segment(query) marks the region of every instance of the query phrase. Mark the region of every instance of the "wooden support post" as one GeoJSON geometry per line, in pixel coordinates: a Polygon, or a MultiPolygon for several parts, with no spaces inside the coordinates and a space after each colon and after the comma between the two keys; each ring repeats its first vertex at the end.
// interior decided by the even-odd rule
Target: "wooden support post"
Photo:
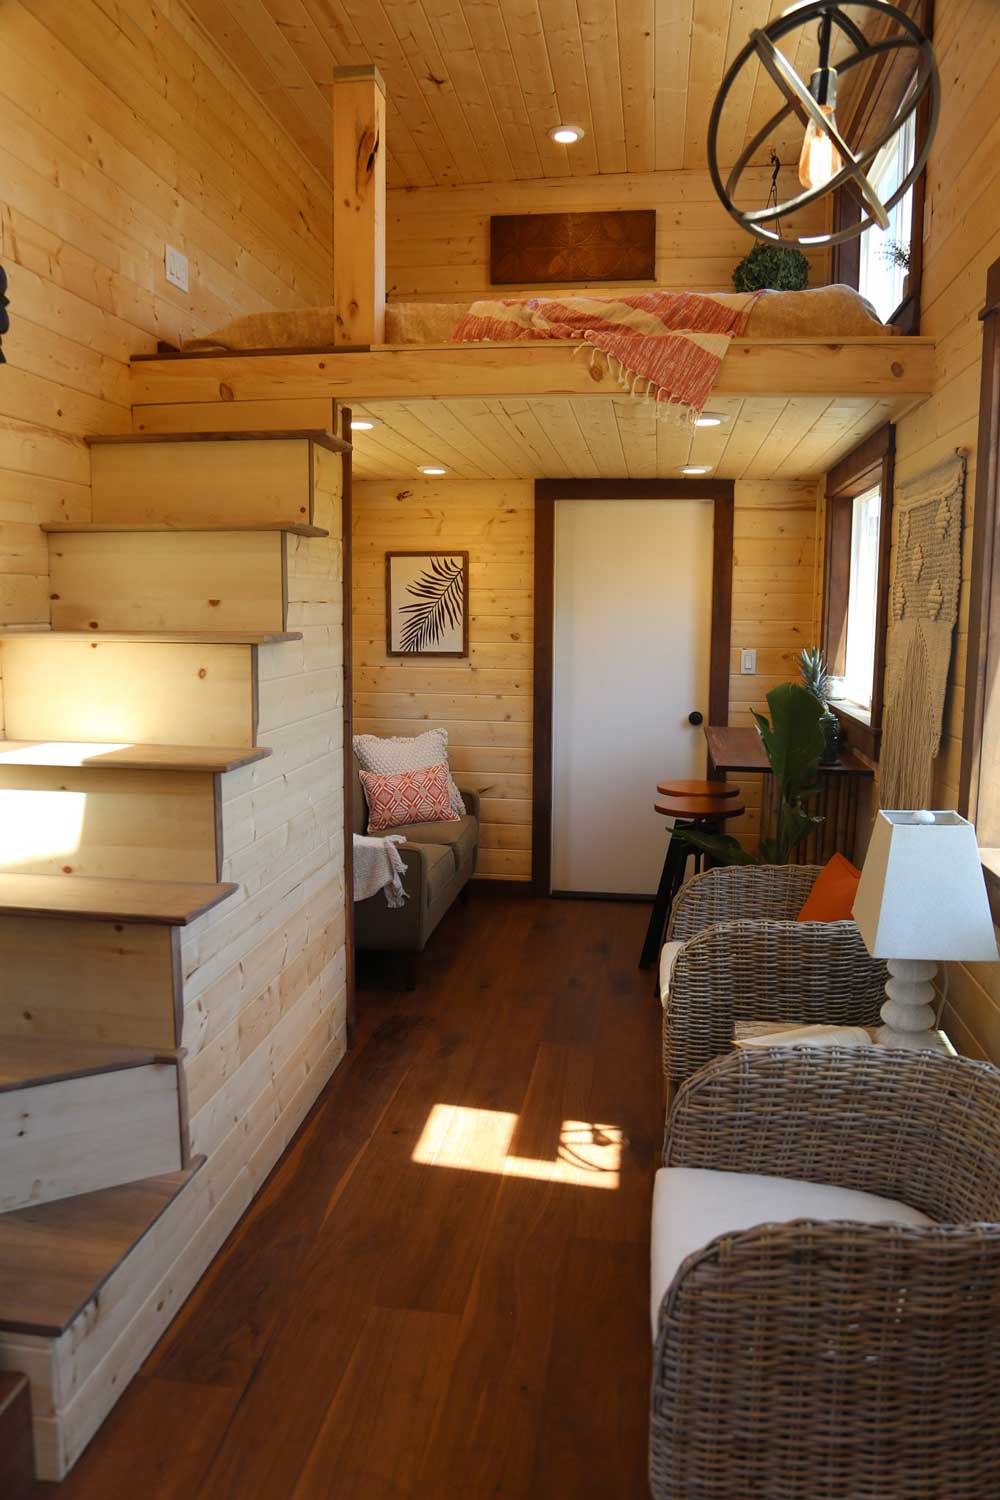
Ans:
{"type": "Polygon", "coordinates": [[[336,345],[365,346],[384,342],[386,198],[385,86],[376,66],[335,68],[333,94],[334,303],[336,310],[336,345]]]}

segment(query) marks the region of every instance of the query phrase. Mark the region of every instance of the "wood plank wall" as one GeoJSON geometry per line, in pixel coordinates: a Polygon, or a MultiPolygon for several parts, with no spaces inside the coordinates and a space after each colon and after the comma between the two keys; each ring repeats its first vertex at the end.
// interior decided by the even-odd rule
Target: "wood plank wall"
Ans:
{"type": "MultiPolygon", "coordinates": [[[[533,594],[533,484],[524,480],[426,480],[356,482],[354,489],[354,713],[357,732],[406,735],[438,723],[448,728],[456,780],[482,794],[482,847],[478,877],[526,880],[530,877],[533,594]],[[469,549],[471,579],[470,659],[448,663],[389,660],[385,653],[384,552],[425,547],[469,549]]],[[[764,708],[764,695],[774,685],[795,676],[797,651],[813,640],[815,597],[815,482],[741,481],[736,485],[733,628],[730,697],[732,723],[750,723],[750,706],[764,708]],[[739,674],[739,649],[758,649],[758,675],[747,678],[739,674]]],[[[754,843],[760,802],[759,777],[742,784],[749,812],[734,831],[754,843]]]]}
{"type": "Polygon", "coordinates": [[[478,877],[526,880],[530,877],[533,605],[533,482],[526,480],[418,480],[354,483],[353,587],[354,591],[354,726],[356,732],[406,736],[441,723],[449,730],[451,764],[459,785],[480,791],[482,827],[478,877]],[[385,552],[426,547],[470,551],[470,657],[463,661],[433,662],[390,660],[385,653],[385,552]]]}
{"type": "MultiPolygon", "coordinates": [[[[982,335],[978,315],[983,305],[987,267],[1000,255],[1000,212],[997,189],[1000,178],[1000,123],[995,106],[1000,86],[1000,29],[995,0],[937,0],[935,7],[935,47],[942,80],[942,116],[928,166],[921,332],[938,340],[936,389],[933,398],[898,425],[895,474],[902,480],[917,475],[963,447],[970,452],[963,542],[962,597],[945,714],[944,735],[935,776],[935,806],[956,807],[963,731],[963,699],[968,631],[970,573],[982,335]]],[[[951,988],[945,1024],[960,1050],[1000,1062],[1000,965],[951,966],[951,988]]]]}
{"type": "MultiPolygon", "coordinates": [[[[563,178],[456,188],[397,189],[389,193],[388,261],[387,278],[392,297],[402,300],[460,301],[486,295],[510,295],[517,289],[489,287],[489,222],[490,214],[652,208],[657,210],[657,284],[672,289],[732,290],[731,273],[750,247],[749,238],[727,214],[714,193],[707,171],[686,170],[563,178]]],[[[818,233],[825,227],[825,210],[815,206],[801,221],[788,221],[789,232],[818,233]]],[[[809,253],[812,286],[828,281],[828,253],[822,251],[809,253]]],[[[753,169],[754,185],[762,203],[766,198],[769,172],[753,169]]],[[[781,179],[790,196],[794,174],[788,168],[781,179]]],[[[642,283],[631,283],[629,290],[643,290],[642,283]]]]}
{"type": "Polygon", "coordinates": [[[241,312],[328,302],[332,277],[330,189],[176,0],[127,0],[112,7],[97,0],[5,0],[0,10],[0,132],[4,145],[0,190],[0,259],[8,273],[11,323],[0,380],[0,624],[45,623],[49,619],[46,551],[40,521],[90,519],[89,464],[83,434],[129,430],[128,355],[153,350],[158,338],[176,342],[241,312]],[[187,296],[165,282],[163,259],[167,241],[190,257],[190,292],[187,296]]]}

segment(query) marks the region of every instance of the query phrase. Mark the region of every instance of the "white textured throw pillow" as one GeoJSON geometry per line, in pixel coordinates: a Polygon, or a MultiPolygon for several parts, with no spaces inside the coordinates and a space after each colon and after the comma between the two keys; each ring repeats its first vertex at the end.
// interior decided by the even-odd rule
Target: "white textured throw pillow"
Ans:
{"type": "MultiPolygon", "coordinates": [[[[355,735],[352,740],[361,771],[383,775],[391,775],[448,763],[448,734],[445,728],[436,728],[414,736],[380,737],[369,734],[355,735]]],[[[450,806],[457,816],[465,816],[466,808],[460,792],[449,771],[450,806]]]]}

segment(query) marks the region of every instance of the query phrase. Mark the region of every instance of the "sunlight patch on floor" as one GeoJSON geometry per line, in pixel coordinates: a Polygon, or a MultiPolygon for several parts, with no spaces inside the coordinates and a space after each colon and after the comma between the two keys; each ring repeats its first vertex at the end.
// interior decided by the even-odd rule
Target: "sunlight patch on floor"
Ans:
{"type": "Polygon", "coordinates": [[[411,1158],[419,1164],[612,1190],[619,1186],[623,1133],[617,1126],[564,1119],[560,1127],[558,1152],[552,1161],[512,1155],[510,1150],[519,1117],[513,1113],[439,1103],[433,1106],[411,1158]]]}

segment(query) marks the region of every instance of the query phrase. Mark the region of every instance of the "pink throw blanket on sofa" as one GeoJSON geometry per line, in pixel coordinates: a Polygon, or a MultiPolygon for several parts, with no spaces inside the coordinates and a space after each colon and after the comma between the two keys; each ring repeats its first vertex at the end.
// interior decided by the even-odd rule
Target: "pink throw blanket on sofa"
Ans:
{"type": "Polygon", "coordinates": [[[731,340],[741,334],[758,293],[739,298],[729,294],[724,302],[710,294],[655,291],[618,296],[481,300],[473,303],[452,334],[453,342],[532,340],[577,340],[604,354],[621,386],[632,393],[646,396],[690,419],[702,411],[731,340]]]}

